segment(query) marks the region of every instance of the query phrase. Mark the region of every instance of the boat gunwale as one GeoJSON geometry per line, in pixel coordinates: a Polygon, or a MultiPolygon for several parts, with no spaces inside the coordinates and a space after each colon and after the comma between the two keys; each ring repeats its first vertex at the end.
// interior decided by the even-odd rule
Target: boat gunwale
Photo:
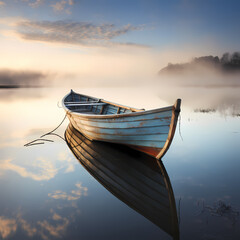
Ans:
{"type": "MultiPolygon", "coordinates": [[[[161,112],[167,111],[174,110],[174,106],[164,107],[165,108],[160,108],[149,110],[141,110],[137,109],[136,110],[139,110],[136,112],[127,113],[113,114],[104,114],[106,115],[100,114],[86,114],[73,111],[67,108],[65,104],[65,99],[74,91],[72,91],[65,96],[62,101],[62,105],[67,114],[72,115],[72,114],[78,116],[78,117],[98,119],[108,119],[126,117],[130,117],[135,116],[144,115],[161,112]]],[[[79,94],[79,95],[100,100],[107,103],[111,105],[114,105],[115,103],[110,102],[103,99],[100,99],[92,97],[87,95],[81,94],[79,94]]],[[[136,109],[130,107],[117,104],[115,105],[120,106],[123,108],[135,110],[136,109]]]]}

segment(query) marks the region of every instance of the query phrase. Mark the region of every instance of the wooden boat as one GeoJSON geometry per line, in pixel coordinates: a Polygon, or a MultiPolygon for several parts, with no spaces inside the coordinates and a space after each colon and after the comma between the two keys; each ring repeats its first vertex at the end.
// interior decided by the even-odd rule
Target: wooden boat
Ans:
{"type": "Polygon", "coordinates": [[[175,202],[174,195],[168,175],[161,160],[159,160],[135,150],[129,148],[123,145],[119,145],[110,143],[89,140],[79,132],[70,124],[69,125],[65,133],[65,138],[69,147],[75,156],[86,170],[109,191],[120,200],[155,224],[175,239],[179,239],[179,228],[175,202]]]}
{"type": "Polygon", "coordinates": [[[78,94],[71,90],[72,91],[63,98],[62,104],[70,121],[74,127],[90,140],[94,140],[103,141],[127,145],[131,147],[155,157],[158,159],[162,158],[168,149],[172,141],[175,131],[180,108],[181,101],[179,98],[173,106],[151,110],[138,109],[125,106],[104,100],[80,94],[78,94]]]}

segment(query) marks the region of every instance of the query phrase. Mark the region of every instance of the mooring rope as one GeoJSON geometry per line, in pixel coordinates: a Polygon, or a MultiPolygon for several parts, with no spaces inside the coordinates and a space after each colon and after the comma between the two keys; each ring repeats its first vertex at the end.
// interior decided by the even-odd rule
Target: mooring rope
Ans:
{"type": "Polygon", "coordinates": [[[46,139],[40,138],[38,139],[36,139],[24,145],[24,146],[28,146],[40,144],[44,144],[44,142],[38,143],[35,142],[40,141],[44,141],[53,142],[53,140],[46,139]]]}
{"type": "Polygon", "coordinates": [[[181,199],[181,196],[178,203],[178,223],[180,227],[180,225],[181,220],[180,213],[181,199]]]}
{"type": "Polygon", "coordinates": [[[43,136],[50,135],[51,134],[59,128],[65,120],[67,116],[67,113],[66,113],[63,119],[59,125],[54,129],[51,131],[47,133],[42,135],[40,138],[45,137],[43,136]]]}
{"type": "Polygon", "coordinates": [[[67,116],[67,113],[66,113],[63,119],[59,125],[51,131],[42,135],[41,137],[40,135],[40,138],[34,140],[29,142],[28,143],[24,145],[26,147],[40,144],[44,144],[46,142],[55,142],[52,140],[42,138],[49,135],[59,136],[57,137],[61,138],[64,142],[66,140],[61,136],[58,134],[54,133],[63,123],[65,120],[67,116]],[[37,141],[42,141],[40,142],[37,141]]]}
{"type": "Polygon", "coordinates": [[[181,112],[179,115],[179,134],[183,142],[183,138],[181,132],[181,112]]]}

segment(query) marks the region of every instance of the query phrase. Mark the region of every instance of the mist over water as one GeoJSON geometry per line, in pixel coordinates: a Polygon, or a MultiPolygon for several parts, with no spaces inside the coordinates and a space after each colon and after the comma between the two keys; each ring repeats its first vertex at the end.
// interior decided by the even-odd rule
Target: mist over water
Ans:
{"type": "Polygon", "coordinates": [[[189,107],[193,109],[214,109],[223,113],[229,114],[233,113],[239,113],[240,109],[240,97],[239,93],[240,87],[240,74],[222,74],[218,72],[211,71],[207,71],[204,68],[204,71],[196,71],[179,75],[175,74],[170,75],[160,75],[157,83],[159,87],[159,97],[165,99],[169,101],[174,99],[177,96],[183,99],[184,104],[189,107]]]}

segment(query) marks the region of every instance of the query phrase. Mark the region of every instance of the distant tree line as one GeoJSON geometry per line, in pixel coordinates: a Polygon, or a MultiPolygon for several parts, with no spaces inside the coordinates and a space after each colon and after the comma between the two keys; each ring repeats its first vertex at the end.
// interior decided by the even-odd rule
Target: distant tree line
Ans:
{"type": "Polygon", "coordinates": [[[240,70],[240,52],[234,52],[233,54],[225,53],[223,55],[221,59],[220,58],[220,62],[224,68],[225,67],[227,69],[236,69],[240,70]]]}
{"type": "Polygon", "coordinates": [[[167,67],[161,69],[159,73],[169,73],[182,71],[191,69],[199,65],[200,66],[205,66],[218,69],[225,72],[233,72],[240,71],[240,52],[235,52],[232,54],[228,53],[224,53],[222,57],[220,58],[217,56],[204,56],[196,58],[195,58],[189,63],[179,64],[175,64],[169,63],[167,67]]]}

